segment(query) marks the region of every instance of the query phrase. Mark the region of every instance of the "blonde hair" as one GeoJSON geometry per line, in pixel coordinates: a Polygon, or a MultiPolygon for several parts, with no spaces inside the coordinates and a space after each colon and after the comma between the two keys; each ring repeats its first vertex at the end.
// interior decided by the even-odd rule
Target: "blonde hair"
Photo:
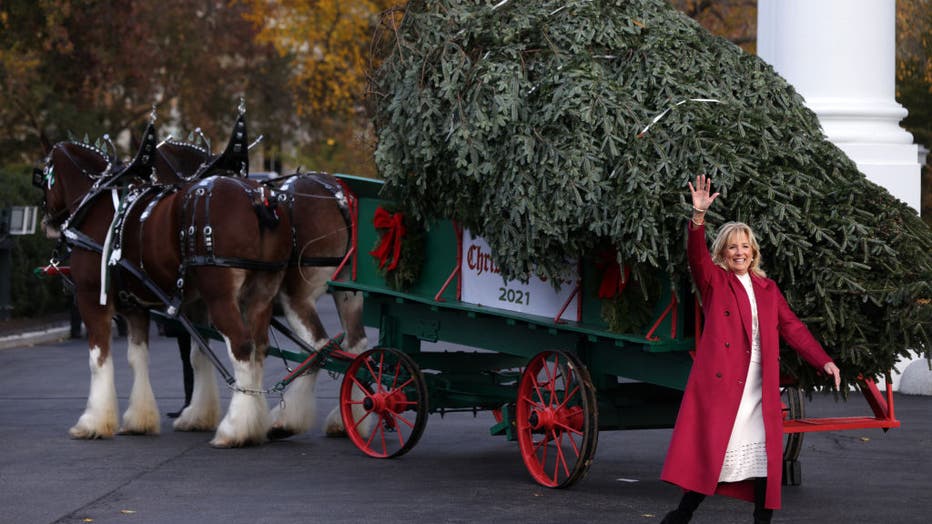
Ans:
{"type": "Polygon", "coordinates": [[[752,259],[749,265],[749,271],[753,274],[760,277],[766,277],[766,273],[760,267],[761,263],[760,248],[752,229],[747,224],[740,222],[727,222],[720,227],[711,249],[713,262],[724,269],[729,270],[725,260],[724,253],[727,248],[728,241],[735,235],[742,233],[747,234],[752,251],[752,259]]]}

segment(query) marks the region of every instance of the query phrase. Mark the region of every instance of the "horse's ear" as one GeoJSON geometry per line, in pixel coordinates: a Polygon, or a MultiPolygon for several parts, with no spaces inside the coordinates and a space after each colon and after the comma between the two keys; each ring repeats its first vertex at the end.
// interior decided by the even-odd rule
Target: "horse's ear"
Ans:
{"type": "Polygon", "coordinates": [[[40,134],[40,143],[43,150],[43,156],[47,156],[51,153],[53,146],[50,140],[46,135],[44,131],[40,134]]]}
{"type": "Polygon", "coordinates": [[[154,165],[155,154],[157,145],[157,136],[153,122],[150,121],[144,131],[140,145],[136,155],[130,163],[112,177],[110,183],[115,184],[124,181],[135,176],[147,181],[152,172],[154,165]]]}
{"type": "Polygon", "coordinates": [[[46,189],[45,178],[45,170],[38,168],[33,168],[32,185],[37,188],[42,190],[46,189]]]}
{"type": "Polygon", "coordinates": [[[199,170],[197,177],[203,177],[210,173],[220,170],[230,171],[243,176],[247,176],[249,163],[248,150],[248,136],[244,109],[241,105],[239,114],[234,125],[230,139],[225,150],[206,165],[199,170]]]}

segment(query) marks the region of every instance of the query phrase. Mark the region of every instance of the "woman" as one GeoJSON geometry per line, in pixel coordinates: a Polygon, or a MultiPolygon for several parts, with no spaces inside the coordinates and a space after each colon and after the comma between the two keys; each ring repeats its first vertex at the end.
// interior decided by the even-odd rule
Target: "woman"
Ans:
{"type": "Polygon", "coordinates": [[[661,478],[683,488],[685,492],[678,508],[666,515],[664,523],[687,522],[706,495],[717,493],[753,501],[755,522],[770,522],[774,510],[780,507],[782,463],[782,420],[779,387],[779,343],[781,337],[809,363],[834,378],[836,389],[840,383],[839,369],[804,325],[791,311],[775,282],[767,278],[760,267],[760,251],[753,233],[746,224],[732,222],[721,226],[710,253],[706,246],[704,223],[705,213],[720,193],[710,194],[711,179],[703,175],[696,178],[696,186],[688,182],[692,196],[693,214],[688,229],[687,253],[692,277],[701,296],[705,321],[675,427],[661,478]]]}

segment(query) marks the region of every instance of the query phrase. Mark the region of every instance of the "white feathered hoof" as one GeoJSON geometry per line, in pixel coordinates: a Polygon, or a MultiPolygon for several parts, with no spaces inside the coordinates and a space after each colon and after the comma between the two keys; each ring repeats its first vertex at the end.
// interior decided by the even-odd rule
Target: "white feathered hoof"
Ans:
{"type": "Polygon", "coordinates": [[[324,429],[326,437],[341,438],[345,438],[347,435],[345,429],[342,424],[337,425],[333,425],[327,424],[324,429]]]}
{"type": "Polygon", "coordinates": [[[174,431],[200,432],[213,431],[217,429],[220,420],[219,409],[215,408],[211,409],[197,409],[193,404],[186,407],[174,422],[173,427],[174,431]]]}
{"type": "Polygon", "coordinates": [[[286,439],[295,435],[299,433],[298,432],[289,428],[276,424],[273,424],[267,433],[267,438],[270,440],[279,440],[286,439]]]}
{"type": "Polygon", "coordinates": [[[268,438],[274,440],[286,438],[306,432],[311,428],[316,418],[316,396],[314,391],[317,379],[317,372],[300,376],[291,383],[285,393],[282,400],[273,410],[271,415],[273,422],[267,434],[268,438]]]}
{"type": "Polygon", "coordinates": [[[71,438],[87,440],[100,439],[108,439],[113,437],[117,429],[118,423],[115,413],[110,416],[102,416],[87,412],[85,412],[74,426],[68,430],[71,438]]]}
{"type": "MultiPolygon", "coordinates": [[[[327,437],[346,437],[347,435],[339,404],[329,414],[324,425],[324,430],[327,437]]],[[[372,430],[375,421],[377,417],[371,414],[367,416],[362,406],[357,403],[352,408],[354,420],[360,421],[356,429],[360,436],[367,439],[372,430]]],[[[353,396],[353,400],[357,402],[362,399],[362,395],[359,391],[354,391],[353,396]]]]}
{"type": "Polygon", "coordinates": [[[119,431],[120,434],[129,435],[158,435],[160,432],[160,420],[158,411],[140,412],[128,409],[123,418],[123,424],[119,431]]]}
{"type": "MultiPolygon", "coordinates": [[[[336,407],[331,411],[326,420],[324,426],[324,432],[327,437],[341,438],[345,438],[347,434],[339,407],[336,407]]],[[[372,424],[367,420],[360,425],[360,432],[364,437],[368,436],[372,424]]]]}
{"type": "Polygon", "coordinates": [[[273,421],[267,433],[268,440],[279,440],[284,439],[306,432],[310,427],[310,420],[305,415],[295,419],[292,412],[276,407],[273,411],[271,417],[273,421]]]}
{"type": "Polygon", "coordinates": [[[268,407],[263,396],[243,393],[234,393],[227,413],[217,429],[214,439],[210,442],[211,446],[218,448],[244,447],[262,444],[266,441],[269,424],[269,416],[268,407]]]}

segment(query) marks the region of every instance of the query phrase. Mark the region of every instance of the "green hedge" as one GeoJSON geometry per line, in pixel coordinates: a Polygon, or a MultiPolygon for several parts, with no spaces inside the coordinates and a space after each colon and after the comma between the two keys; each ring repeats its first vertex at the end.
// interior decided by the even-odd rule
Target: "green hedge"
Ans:
{"type": "MultiPolygon", "coordinates": [[[[39,279],[32,273],[35,267],[47,264],[55,245],[55,241],[46,238],[40,227],[34,235],[12,236],[12,268],[10,277],[11,287],[12,317],[31,317],[67,311],[72,301],[71,296],[64,293],[60,278],[39,279]]],[[[31,185],[32,166],[17,164],[0,167],[0,206],[6,208],[10,206],[39,205],[41,198],[40,191],[31,185]]]]}

